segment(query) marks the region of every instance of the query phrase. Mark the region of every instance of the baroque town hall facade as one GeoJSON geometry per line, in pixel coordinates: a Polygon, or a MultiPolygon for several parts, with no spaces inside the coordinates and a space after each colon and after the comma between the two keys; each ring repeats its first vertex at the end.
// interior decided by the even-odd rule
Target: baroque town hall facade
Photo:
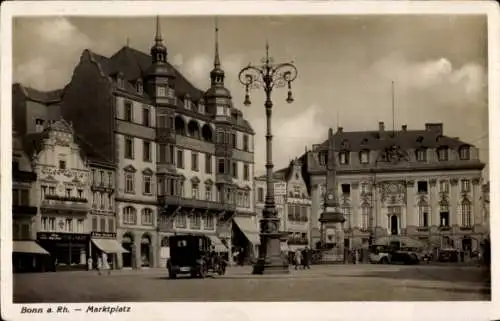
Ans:
{"type": "MultiPolygon", "coordinates": [[[[168,253],[168,236],[174,233],[201,233],[209,236],[216,246],[230,251],[234,228],[242,234],[257,234],[253,197],[254,131],[239,109],[233,106],[230,92],[224,85],[225,75],[220,62],[216,29],[214,68],[210,73],[211,86],[204,92],[196,88],[167,61],[167,49],[162,40],[159,18],[157,18],[155,40],[149,55],[126,46],[110,57],[105,57],[88,50],[84,51],[68,85],[62,91],[55,113],[72,124],[75,132],[108,162],[115,165],[116,187],[114,194],[116,217],[116,239],[125,251],[117,257],[117,267],[164,266],[168,253]]],[[[237,246],[256,247],[247,237],[247,244],[237,246]]]]}
{"type": "MultiPolygon", "coordinates": [[[[356,248],[367,244],[370,237],[378,238],[393,235],[401,235],[420,240],[432,247],[453,247],[467,251],[475,251],[488,232],[487,223],[483,214],[481,176],[484,165],[479,159],[478,149],[472,145],[455,138],[444,136],[442,124],[427,124],[423,130],[408,130],[406,126],[396,131],[384,129],[384,123],[380,122],[378,131],[346,132],[340,126],[333,136],[334,140],[338,198],[341,211],[346,221],[343,223],[344,247],[356,248]]],[[[311,219],[311,242],[313,246],[321,241],[320,224],[318,220],[323,210],[326,179],[325,175],[328,147],[328,141],[315,146],[301,157],[304,163],[303,170],[307,178],[312,200],[311,219]]]]}

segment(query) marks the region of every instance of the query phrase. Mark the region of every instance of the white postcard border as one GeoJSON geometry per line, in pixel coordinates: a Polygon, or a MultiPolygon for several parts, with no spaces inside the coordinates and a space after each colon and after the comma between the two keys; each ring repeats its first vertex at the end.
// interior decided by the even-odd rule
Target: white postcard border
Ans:
{"type": "MultiPolygon", "coordinates": [[[[1,9],[1,85],[2,90],[1,101],[0,146],[1,254],[1,305],[2,317],[7,320],[25,320],[43,317],[54,319],[66,319],[81,320],[90,318],[100,320],[107,314],[76,312],[67,314],[33,315],[20,313],[22,304],[12,304],[12,230],[11,210],[12,206],[11,165],[12,146],[11,117],[12,95],[12,18],[19,16],[98,16],[211,15],[281,15],[402,14],[483,14],[488,16],[488,56],[490,177],[500,177],[500,158],[499,149],[495,142],[500,141],[500,130],[493,125],[500,123],[498,89],[499,83],[499,10],[495,2],[477,1],[400,1],[342,1],[336,2],[318,1],[121,1],[9,1],[3,3],[1,9]]],[[[430,320],[488,320],[500,317],[500,311],[497,303],[500,289],[493,276],[500,273],[500,238],[498,234],[499,217],[493,214],[490,219],[492,248],[492,290],[492,302],[361,302],[327,303],[310,302],[270,303],[104,303],[67,304],[68,309],[85,309],[89,306],[131,306],[131,313],[114,313],[113,317],[123,319],[145,318],[152,320],[212,320],[216,321],[235,320],[351,320],[411,320],[415,319],[430,320]]],[[[495,213],[500,207],[500,183],[490,178],[490,212],[495,213]]],[[[34,304],[25,306],[46,308],[56,307],[62,304],[34,304]]]]}

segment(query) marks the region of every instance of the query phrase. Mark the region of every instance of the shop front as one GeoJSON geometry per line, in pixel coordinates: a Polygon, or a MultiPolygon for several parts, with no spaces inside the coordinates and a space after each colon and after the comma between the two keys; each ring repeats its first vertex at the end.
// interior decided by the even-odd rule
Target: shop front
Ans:
{"type": "Polygon", "coordinates": [[[34,241],[30,240],[14,240],[13,242],[12,255],[13,273],[30,272],[40,272],[53,271],[54,267],[53,264],[53,260],[49,253],[34,241]]]}
{"type": "Polygon", "coordinates": [[[258,248],[260,244],[260,237],[259,233],[258,228],[254,223],[251,217],[233,217],[233,235],[232,244],[238,253],[237,257],[235,257],[236,262],[241,265],[253,262],[257,258],[259,253],[258,248]]]}
{"type": "Polygon", "coordinates": [[[125,253],[129,253],[129,251],[123,248],[123,247],[116,239],[116,233],[98,232],[91,232],[90,256],[92,259],[92,269],[96,269],[99,259],[102,263],[102,267],[105,269],[118,269],[117,256],[125,253]]]}
{"type": "Polygon", "coordinates": [[[37,240],[41,247],[42,247],[51,254],[51,256],[54,260],[55,270],[83,270],[87,269],[87,255],[89,252],[89,248],[90,234],[84,234],[62,233],[40,232],[37,235],[37,240]]]}

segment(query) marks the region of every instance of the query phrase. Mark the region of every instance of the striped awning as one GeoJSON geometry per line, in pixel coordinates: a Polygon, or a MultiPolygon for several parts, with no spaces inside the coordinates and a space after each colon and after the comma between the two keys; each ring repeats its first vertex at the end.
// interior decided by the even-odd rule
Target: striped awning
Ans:
{"type": "Polygon", "coordinates": [[[248,240],[251,243],[255,245],[260,245],[260,237],[259,233],[258,226],[252,222],[252,218],[250,217],[234,217],[233,220],[238,227],[248,240]]]}
{"type": "Polygon", "coordinates": [[[106,253],[126,253],[130,252],[123,248],[121,244],[119,244],[116,240],[112,239],[101,239],[93,238],[92,241],[97,248],[106,253]]]}
{"type": "Polygon", "coordinates": [[[215,251],[218,252],[228,252],[228,248],[223,244],[219,237],[218,237],[214,235],[208,235],[209,239],[211,240],[212,244],[215,248],[215,251]]]}
{"type": "Polygon", "coordinates": [[[13,241],[13,247],[12,252],[15,253],[36,254],[46,255],[50,255],[50,253],[43,248],[34,241],[13,241]]]}

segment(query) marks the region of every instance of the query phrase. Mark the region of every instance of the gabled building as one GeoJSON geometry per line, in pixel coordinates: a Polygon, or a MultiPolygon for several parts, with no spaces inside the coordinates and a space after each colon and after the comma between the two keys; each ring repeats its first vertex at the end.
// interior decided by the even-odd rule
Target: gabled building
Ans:
{"type": "MultiPolygon", "coordinates": [[[[433,247],[451,246],[468,251],[476,250],[487,232],[482,214],[480,199],[482,194],[481,181],[481,173],[485,165],[479,159],[478,149],[472,145],[459,139],[446,136],[443,130],[443,124],[426,124],[423,130],[408,130],[406,126],[396,131],[386,130],[382,121],[377,131],[346,132],[340,126],[334,135],[337,178],[340,204],[345,220],[344,227],[345,247],[358,247],[367,244],[370,236],[377,238],[394,235],[407,235],[433,247]]],[[[326,158],[328,146],[324,143],[316,145],[302,158],[308,175],[307,179],[312,198],[311,233],[313,239],[319,242],[320,238],[318,219],[323,209],[326,158]]]]}
{"type": "Polygon", "coordinates": [[[148,54],[126,46],[108,58],[88,50],[83,51],[79,64],[75,68],[71,82],[65,88],[61,106],[61,114],[73,123],[75,130],[108,162],[116,165],[115,205],[117,214],[117,237],[128,252],[118,256],[118,267],[164,266],[168,255],[168,236],[177,233],[201,233],[209,236],[219,249],[231,249],[232,235],[237,223],[244,230],[253,228],[250,223],[254,214],[253,195],[254,132],[240,110],[233,106],[230,92],[224,85],[225,75],[220,60],[217,40],[213,69],[210,74],[211,86],[205,91],[196,88],[175,68],[168,62],[168,51],[163,41],[158,18],[154,43],[148,54]]]}
{"type": "Polygon", "coordinates": [[[25,152],[31,159],[31,166],[37,177],[32,193],[35,203],[39,210],[33,220],[33,229],[36,233],[36,238],[39,244],[50,253],[58,269],[86,269],[90,242],[90,236],[88,223],[89,201],[90,192],[89,185],[89,170],[86,160],[85,153],[77,144],[72,126],[66,120],[50,121],[44,129],[36,133],[26,135],[23,139],[23,147],[25,152]]]}
{"type": "MultiPolygon", "coordinates": [[[[311,201],[308,192],[307,186],[302,174],[303,165],[301,159],[293,159],[288,166],[273,173],[274,188],[276,207],[280,221],[280,229],[284,232],[288,233],[287,245],[286,250],[291,251],[304,248],[311,245],[310,234],[310,219],[311,201]]],[[[266,181],[266,175],[255,178],[257,195],[256,202],[257,213],[259,218],[262,218],[262,213],[265,203],[265,196],[267,192],[266,181]]]]}

